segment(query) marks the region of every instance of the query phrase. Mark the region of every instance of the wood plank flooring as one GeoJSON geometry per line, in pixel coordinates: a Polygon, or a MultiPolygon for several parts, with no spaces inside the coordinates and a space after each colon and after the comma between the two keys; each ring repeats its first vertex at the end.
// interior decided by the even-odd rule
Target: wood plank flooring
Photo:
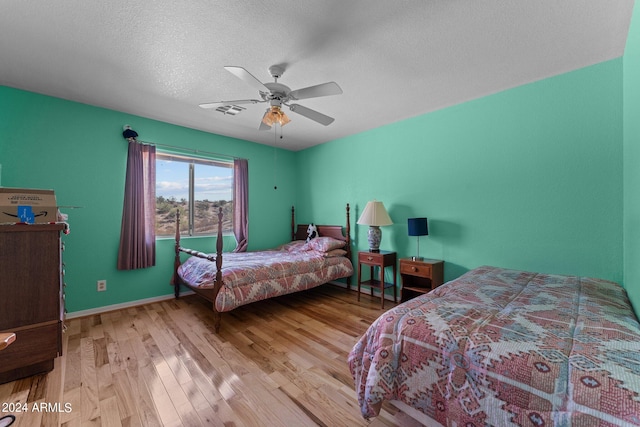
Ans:
{"type": "Polygon", "coordinates": [[[367,421],[361,417],[346,359],[350,350],[372,321],[380,315],[379,299],[363,294],[358,304],[355,292],[332,285],[324,285],[311,290],[256,303],[223,314],[220,334],[214,334],[212,313],[208,304],[196,295],[67,321],[68,328],[64,335],[64,355],[56,359],[53,372],[0,385],[0,409],[22,407],[25,411],[15,412],[17,426],[281,426],[413,426],[420,425],[390,405],[385,406],[379,417],[367,421]]]}

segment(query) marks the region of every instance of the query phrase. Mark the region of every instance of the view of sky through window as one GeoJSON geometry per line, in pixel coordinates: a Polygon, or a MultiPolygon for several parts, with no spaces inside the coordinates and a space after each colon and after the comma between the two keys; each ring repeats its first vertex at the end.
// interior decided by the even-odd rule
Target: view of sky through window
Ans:
{"type": "MultiPolygon", "coordinates": [[[[224,200],[228,201],[232,200],[233,168],[213,166],[200,164],[195,164],[195,173],[194,184],[195,200],[204,200],[213,201],[224,200]]],[[[156,197],[162,196],[166,199],[173,198],[178,201],[189,198],[189,163],[162,159],[156,161],[156,197]]]]}

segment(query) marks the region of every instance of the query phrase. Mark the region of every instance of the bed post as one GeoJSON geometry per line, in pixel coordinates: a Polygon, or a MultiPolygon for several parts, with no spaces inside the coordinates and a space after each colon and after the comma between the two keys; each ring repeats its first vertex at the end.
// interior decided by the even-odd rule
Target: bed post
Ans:
{"type": "Polygon", "coordinates": [[[346,205],[346,238],[347,246],[350,247],[350,206],[348,202],[346,205]]]}
{"type": "Polygon", "coordinates": [[[292,204],[291,211],[291,241],[294,241],[296,238],[295,219],[295,208],[292,204]]]}
{"type": "Polygon", "coordinates": [[[214,329],[217,334],[219,332],[221,320],[221,313],[216,310],[216,300],[222,286],[222,260],[223,240],[222,228],[223,212],[221,206],[218,213],[218,227],[216,247],[216,274],[213,293],[214,295],[212,303],[214,316],[214,329]]]}
{"type": "Polygon", "coordinates": [[[174,271],[171,283],[174,287],[174,292],[175,298],[179,298],[180,279],[177,272],[179,267],[181,263],[180,258],[180,213],[178,209],[176,212],[175,239],[175,250],[174,267],[174,271]]]}
{"type": "MultiPolygon", "coordinates": [[[[348,254],[349,259],[351,259],[351,254],[350,231],[350,206],[348,202],[346,205],[346,246],[348,254]]],[[[350,289],[351,281],[351,276],[349,276],[346,280],[347,284],[347,289],[349,290],[350,289]]]]}

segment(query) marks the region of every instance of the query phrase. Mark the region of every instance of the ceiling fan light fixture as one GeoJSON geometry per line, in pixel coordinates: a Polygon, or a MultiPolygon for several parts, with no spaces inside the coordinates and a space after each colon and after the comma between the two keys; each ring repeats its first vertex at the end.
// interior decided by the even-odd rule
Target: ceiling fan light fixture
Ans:
{"type": "Polygon", "coordinates": [[[280,126],[284,126],[291,121],[281,109],[280,106],[275,105],[270,107],[270,108],[264,116],[262,122],[269,126],[273,126],[276,123],[280,124],[280,126]]]}

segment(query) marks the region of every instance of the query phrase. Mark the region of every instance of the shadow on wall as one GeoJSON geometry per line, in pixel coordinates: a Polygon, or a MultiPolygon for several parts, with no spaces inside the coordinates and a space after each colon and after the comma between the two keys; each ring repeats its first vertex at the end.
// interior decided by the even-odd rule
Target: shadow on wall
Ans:
{"type": "Polygon", "coordinates": [[[445,260],[444,269],[444,277],[445,281],[450,281],[460,276],[470,270],[470,268],[452,262],[448,256],[448,248],[456,247],[460,247],[464,239],[464,228],[461,224],[451,221],[436,219],[429,219],[429,236],[433,239],[434,245],[439,245],[440,258],[445,260]]]}

